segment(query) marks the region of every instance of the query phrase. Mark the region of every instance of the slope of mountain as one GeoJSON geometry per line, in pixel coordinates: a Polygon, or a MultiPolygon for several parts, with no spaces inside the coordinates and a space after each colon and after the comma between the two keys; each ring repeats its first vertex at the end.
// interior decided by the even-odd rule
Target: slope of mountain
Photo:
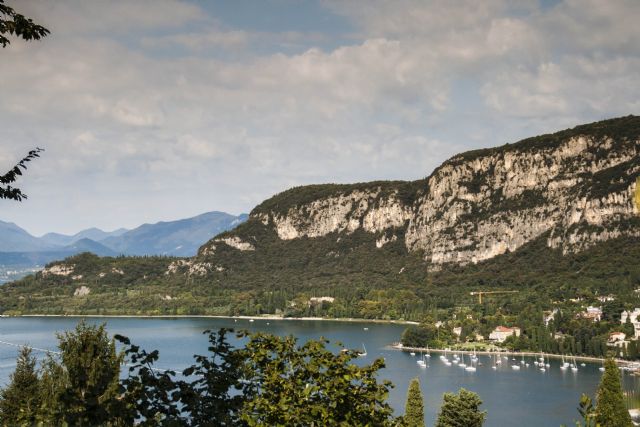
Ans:
{"type": "Polygon", "coordinates": [[[384,181],[346,185],[329,184],[298,187],[282,192],[255,207],[247,221],[208,240],[191,259],[158,258],[148,259],[75,257],[50,266],[45,271],[0,289],[0,310],[57,313],[107,311],[115,313],[220,314],[297,313],[363,317],[420,318],[432,306],[449,307],[467,300],[469,289],[507,287],[522,290],[513,300],[568,298],[578,289],[594,292],[631,292],[640,285],[640,220],[638,203],[640,199],[640,117],[630,116],[594,123],[493,148],[462,153],[445,162],[426,179],[412,182],[384,181]],[[85,299],[72,298],[74,288],[81,284],[93,289],[85,299]],[[310,297],[331,296],[335,300],[318,304],[310,297]],[[125,296],[135,291],[136,299],[125,296]]]}
{"type": "Polygon", "coordinates": [[[119,236],[108,237],[100,242],[106,246],[119,253],[130,255],[157,255],[192,256],[197,253],[198,248],[211,236],[230,229],[248,219],[246,214],[236,216],[221,212],[214,211],[183,220],[146,224],[126,232],[119,236]]]}
{"type": "Polygon", "coordinates": [[[0,221],[0,251],[35,251],[52,249],[57,246],[41,240],[31,235],[25,230],[12,223],[0,221]]]}
{"type": "Polygon", "coordinates": [[[76,241],[71,244],[66,246],[61,249],[61,252],[69,252],[74,254],[84,252],[90,252],[96,255],[101,256],[115,256],[118,254],[116,252],[104,245],[88,238],[82,238],[76,241]]]}
{"type": "Polygon", "coordinates": [[[48,233],[42,236],[40,240],[54,246],[66,246],[85,238],[98,242],[110,237],[116,237],[121,235],[128,231],[127,229],[123,228],[118,229],[111,232],[106,232],[100,229],[94,227],[79,232],[73,235],[67,235],[56,233],[48,233]]]}

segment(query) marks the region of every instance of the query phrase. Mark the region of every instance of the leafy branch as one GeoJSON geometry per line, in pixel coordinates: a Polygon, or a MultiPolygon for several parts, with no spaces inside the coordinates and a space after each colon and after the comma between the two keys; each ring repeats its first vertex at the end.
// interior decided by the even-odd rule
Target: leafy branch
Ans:
{"type": "MultiPolygon", "coordinates": [[[[27,163],[36,158],[40,157],[39,153],[45,150],[38,148],[29,151],[28,155],[21,160],[9,171],[0,177],[0,199],[7,199],[21,201],[27,199],[27,195],[23,193],[19,188],[12,187],[10,184],[16,181],[19,176],[22,176],[22,170],[27,170],[27,163]]],[[[0,3],[0,9],[2,6],[0,3]]]]}
{"type": "Polygon", "coordinates": [[[0,0],[0,43],[3,48],[10,44],[10,40],[4,35],[7,34],[17,36],[27,41],[34,40],[39,40],[51,33],[44,27],[33,22],[33,20],[18,13],[11,7],[4,4],[4,0],[0,0]]]}

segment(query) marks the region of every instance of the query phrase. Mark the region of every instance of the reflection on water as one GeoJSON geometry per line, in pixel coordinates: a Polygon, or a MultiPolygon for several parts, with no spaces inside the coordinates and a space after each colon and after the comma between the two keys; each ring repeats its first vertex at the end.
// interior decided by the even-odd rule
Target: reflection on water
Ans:
{"type": "MultiPolygon", "coordinates": [[[[486,426],[558,426],[563,423],[569,425],[578,417],[577,408],[580,394],[584,392],[594,396],[600,377],[599,364],[587,364],[576,372],[560,369],[561,361],[551,359],[549,368],[543,373],[533,363],[536,358],[523,358],[529,365],[521,364],[521,358],[514,361],[509,358],[492,370],[494,364],[490,356],[479,355],[474,373],[453,364],[447,366],[435,353],[426,360],[426,368],[422,368],[416,363],[420,355],[412,356],[408,353],[389,349],[388,345],[398,339],[405,326],[375,323],[281,320],[257,320],[253,323],[246,320],[196,318],[162,319],[113,318],[107,319],[93,318],[88,321],[99,323],[106,321],[110,332],[124,335],[147,350],[160,349],[159,368],[179,371],[192,364],[192,354],[205,354],[207,347],[206,337],[202,335],[203,330],[223,327],[268,332],[280,335],[293,335],[302,340],[324,337],[350,348],[359,349],[366,347],[368,355],[357,359],[356,363],[371,363],[376,357],[385,357],[386,367],[380,374],[380,379],[390,379],[395,385],[388,399],[398,413],[402,413],[409,381],[419,376],[424,396],[428,424],[433,425],[444,392],[457,390],[462,387],[478,393],[484,402],[482,408],[488,411],[486,426]],[[522,365],[517,371],[510,366],[518,363],[522,365]]],[[[55,333],[73,329],[78,319],[74,318],[0,318],[0,340],[54,350],[56,346],[55,333]]],[[[0,383],[5,384],[14,367],[17,348],[0,344],[0,383]]],[[[638,390],[638,379],[624,374],[625,390],[638,390]]],[[[465,356],[465,364],[471,364],[469,356],[465,356]]]]}

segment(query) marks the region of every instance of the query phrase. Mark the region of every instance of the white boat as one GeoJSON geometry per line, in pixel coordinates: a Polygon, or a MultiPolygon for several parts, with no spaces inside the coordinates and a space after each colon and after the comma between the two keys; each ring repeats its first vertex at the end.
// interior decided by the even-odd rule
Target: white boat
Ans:
{"type": "Polygon", "coordinates": [[[521,365],[525,365],[524,355],[522,355],[521,362],[520,361],[521,365]]]}
{"type": "Polygon", "coordinates": [[[421,356],[419,360],[417,360],[417,364],[422,368],[426,368],[427,367],[426,362],[424,359],[423,355],[421,353],[421,356]]]}
{"type": "Polygon", "coordinates": [[[577,363],[576,365],[575,356],[573,359],[573,363],[571,367],[571,369],[573,372],[577,372],[578,370],[577,363]]]}
{"type": "Polygon", "coordinates": [[[368,331],[370,329],[368,327],[364,327],[363,329],[364,331],[368,331]]]}
{"type": "Polygon", "coordinates": [[[584,367],[587,365],[585,363],[581,363],[580,366],[584,367]]]}
{"type": "Polygon", "coordinates": [[[365,346],[363,342],[362,346],[363,344],[363,352],[358,353],[359,357],[363,357],[367,356],[367,351],[365,346]]]}
{"type": "Polygon", "coordinates": [[[467,366],[465,369],[465,371],[471,372],[475,372],[476,371],[476,367],[472,366],[467,366]]]}
{"type": "Polygon", "coordinates": [[[412,356],[412,357],[416,355],[416,353],[414,352],[410,352],[410,356],[412,356]]]}
{"type": "Polygon", "coordinates": [[[464,356],[463,354],[462,358],[459,363],[458,366],[464,369],[464,368],[468,367],[467,366],[464,361],[464,356]]]}
{"type": "Polygon", "coordinates": [[[510,367],[514,370],[519,370],[522,368],[520,367],[522,366],[515,364],[510,367]]]}
{"type": "Polygon", "coordinates": [[[254,322],[254,319],[249,319],[249,322],[254,322]]]}
{"type": "Polygon", "coordinates": [[[427,358],[431,358],[429,347],[427,345],[427,354],[424,356],[427,358]]]}

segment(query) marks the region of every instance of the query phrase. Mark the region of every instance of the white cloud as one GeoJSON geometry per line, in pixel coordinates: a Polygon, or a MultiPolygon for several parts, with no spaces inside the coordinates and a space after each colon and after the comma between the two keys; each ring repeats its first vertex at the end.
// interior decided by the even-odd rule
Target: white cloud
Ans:
{"type": "Polygon", "coordinates": [[[526,3],[515,10],[510,2],[376,1],[363,8],[361,2],[326,3],[333,12],[345,16],[358,30],[335,48],[320,47],[333,34],[302,33],[279,28],[271,32],[232,27],[207,14],[197,3],[164,0],[156,2],[25,2],[23,11],[52,27],[52,36],[38,43],[15,43],[0,52],[0,141],[11,141],[12,147],[0,146],[0,162],[5,163],[38,144],[48,151],[29,171],[25,189],[30,195],[28,214],[22,206],[8,205],[5,218],[22,218],[44,231],[56,224],[69,231],[92,225],[114,228],[162,218],[180,217],[212,209],[245,212],[265,197],[290,186],[316,182],[344,182],[374,179],[411,179],[425,176],[444,159],[458,151],[497,144],[601,117],[639,112],[640,41],[632,17],[639,2],[607,2],[607,7],[570,1],[544,10],[526,3]],[[38,217],[38,212],[49,212],[49,218],[38,217]]]}

